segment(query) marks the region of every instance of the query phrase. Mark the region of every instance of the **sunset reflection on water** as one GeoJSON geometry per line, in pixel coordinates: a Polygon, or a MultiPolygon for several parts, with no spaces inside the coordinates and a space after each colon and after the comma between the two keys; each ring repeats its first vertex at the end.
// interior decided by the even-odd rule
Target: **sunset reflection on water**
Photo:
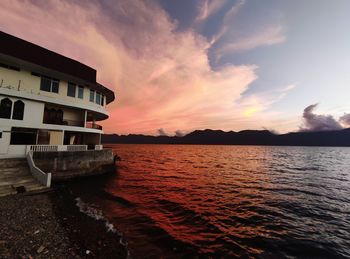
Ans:
{"type": "Polygon", "coordinates": [[[112,148],[122,159],[118,164],[118,175],[109,181],[105,189],[109,193],[127,203],[103,202],[108,217],[113,218],[116,225],[126,236],[134,255],[165,256],[175,257],[182,256],[297,256],[301,253],[306,256],[349,256],[348,250],[350,230],[348,209],[350,205],[350,150],[345,148],[262,147],[254,146],[201,146],[179,145],[116,145],[112,148]]]}

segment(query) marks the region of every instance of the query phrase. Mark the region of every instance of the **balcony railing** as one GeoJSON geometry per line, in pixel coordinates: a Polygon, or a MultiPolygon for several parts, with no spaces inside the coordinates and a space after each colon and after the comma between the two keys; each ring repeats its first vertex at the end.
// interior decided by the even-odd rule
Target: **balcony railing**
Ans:
{"type": "Polygon", "coordinates": [[[30,152],[28,151],[37,152],[53,152],[72,151],[87,151],[87,145],[27,145],[26,149],[26,153],[30,152]]]}
{"type": "Polygon", "coordinates": [[[102,126],[97,124],[93,122],[86,122],[86,128],[89,128],[102,130],[102,126]]]}

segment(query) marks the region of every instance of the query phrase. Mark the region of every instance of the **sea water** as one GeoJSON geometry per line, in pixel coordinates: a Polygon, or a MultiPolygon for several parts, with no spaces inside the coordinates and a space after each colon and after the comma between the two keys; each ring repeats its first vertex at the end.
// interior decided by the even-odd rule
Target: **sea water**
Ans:
{"type": "Polygon", "coordinates": [[[113,151],[121,157],[116,174],[108,178],[102,188],[103,195],[88,195],[81,197],[87,202],[97,204],[110,223],[123,234],[123,238],[127,241],[131,256],[135,258],[222,257],[326,257],[330,258],[350,257],[350,148],[316,147],[219,146],[192,145],[112,145],[113,151]]]}

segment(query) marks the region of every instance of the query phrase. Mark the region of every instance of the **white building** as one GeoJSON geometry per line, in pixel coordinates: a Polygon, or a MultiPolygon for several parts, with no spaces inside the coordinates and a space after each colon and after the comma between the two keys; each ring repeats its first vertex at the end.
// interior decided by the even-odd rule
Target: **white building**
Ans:
{"type": "Polygon", "coordinates": [[[74,150],[74,145],[83,145],[89,149],[101,149],[100,143],[102,128],[96,122],[107,119],[109,115],[105,106],[114,100],[114,93],[110,90],[96,82],[96,70],[76,61],[16,37],[0,32],[0,158],[25,157],[28,147],[32,148],[41,145],[55,146],[58,151],[67,149],[74,150]]]}

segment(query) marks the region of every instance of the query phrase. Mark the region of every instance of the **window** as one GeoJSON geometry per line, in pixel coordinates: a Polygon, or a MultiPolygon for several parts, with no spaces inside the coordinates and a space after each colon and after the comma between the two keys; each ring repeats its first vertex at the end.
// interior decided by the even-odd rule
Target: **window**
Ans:
{"type": "Polygon", "coordinates": [[[11,115],[12,105],[12,101],[10,99],[6,98],[4,99],[2,99],[0,105],[0,118],[3,118],[10,119],[11,115]]]}
{"type": "Polygon", "coordinates": [[[89,97],[90,102],[94,102],[95,98],[95,91],[91,90],[90,91],[90,99],[89,97]]]}
{"type": "Polygon", "coordinates": [[[67,96],[75,97],[76,93],[76,85],[72,83],[68,83],[67,96]]]}
{"type": "Polygon", "coordinates": [[[84,87],[83,86],[79,86],[78,89],[78,98],[83,99],[84,93],[84,87]]]}
{"type": "Polygon", "coordinates": [[[104,102],[105,96],[102,96],[101,101],[101,105],[104,106],[104,102]]]}
{"type": "Polygon", "coordinates": [[[101,94],[100,93],[96,93],[96,104],[100,104],[101,102],[101,94]]]}
{"type": "Polygon", "coordinates": [[[23,120],[24,110],[24,106],[25,106],[23,102],[19,100],[14,103],[14,108],[13,112],[12,119],[17,120],[23,120]]]}
{"type": "Polygon", "coordinates": [[[2,132],[0,130],[0,138],[2,138],[2,132]]]}
{"type": "Polygon", "coordinates": [[[51,79],[45,77],[41,77],[41,83],[40,90],[47,91],[47,92],[51,92],[51,79]]]}
{"type": "Polygon", "coordinates": [[[59,92],[59,81],[55,80],[52,80],[52,84],[51,91],[57,93],[59,92]]]}
{"type": "Polygon", "coordinates": [[[48,92],[52,92],[57,93],[59,92],[59,80],[51,78],[45,76],[41,76],[41,79],[40,90],[48,92]]]}
{"type": "Polygon", "coordinates": [[[36,144],[37,129],[21,128],[17,128],[13,127],[11,131],[11,135],[10,144],[13,145],[25,145],[36,144]]]}

